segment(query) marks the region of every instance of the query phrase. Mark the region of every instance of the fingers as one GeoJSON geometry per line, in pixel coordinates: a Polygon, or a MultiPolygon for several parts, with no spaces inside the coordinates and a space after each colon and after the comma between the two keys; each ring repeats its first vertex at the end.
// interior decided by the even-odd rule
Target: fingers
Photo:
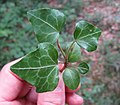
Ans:
{"type": "Polygon", "coordinates": [[[36,104],[37,103],[38,93],[36,91],[35,87],[32,87],[32,88],[28,94],[27,94],[26,98],[28,101],[36,104]]]}
{"type": "Polygon", "coordinates": [[[0,105],[36,105],[36,104],[28,101],[24,99],[20,99],[11,101],[0,102],[0,105]]]}
{"type": "Polygon", "coordinates": [[[20,60],[20,59],[17,60],[12,62],[4,66],[0,73],[0,101],[8,101],[16,99],[21,92],[21,96],[25,96],[23,95],[27,94],[27,90],[29,90],[29,86],[26,86],[26,83],[24,82],[14,75],[13,74],[12,72],[11,74],[10,67],[10,66],[14,64],[20,60]],[[24,86],[25,88],[23,88],[24,86]],[[23,90],[25,89],[25,91],[23,90]]]}
{"type": "Polygon", "coordinates": [[[83,103],[83,98],[76,94],[74,93],[77,92],[80,88],[80,84],[77,89],[73,90],[72,90],[67,87],[65,88],[66,92],[66,103],[68,103],[68,105],[82,105],[83,103]]]}
{"type": "Polygon", "coordinates": [[[65,89],[63,81],[61,77],[61,76],[60,74],[60,79],[57,87],[54,91],[50,92],[40,93],[38,95],[38,100],[37,105],[65,105],[65,89]]]}
{"type": "Polygon", "coordinates": [[[66,93],[66,103],[69,105],[82,105],[83,103],[83,98],[78,95],[74,93],[66,93]]]}
{"type": "MultiPolygon", "coordinates": [[[[65,87],[66,97],[66,103],[69,105],[82,105],[83,103],[83,98],[76,94],[74,93],[77,92],[80,88],[81,84],[80,84],[77,89],[73,90],[69,89],[66,85],[65,87]]],[[[61,73],[64,69],[64,64],[60,64],[58,66],[61,73]]]]}

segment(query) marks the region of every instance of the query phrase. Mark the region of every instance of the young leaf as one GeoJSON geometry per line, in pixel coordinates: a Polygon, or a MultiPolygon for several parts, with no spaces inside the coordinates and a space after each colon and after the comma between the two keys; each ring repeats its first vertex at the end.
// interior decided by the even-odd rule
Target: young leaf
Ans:
{"type": "Polygon", "coordinates": [[[15,64],[16,65],[11,66],[11,70],[20,77],[24,80],[33,85],[36,86],[36,91],[39,92],[44,92],[51,91],[55,89],[58,83],[58,73],[59,73],[57,65],[58,65],[58,60],[57,62],[58,57],[58,53],[56,49],[55,49],[53,45],[46,43],[41,43],[39,48],[25,56],[22,60],[15,64]]]}
{"type": "Polygon", "coordinates": [[[66,86],[73,90],[77,88],[79,86],[80,80],[80,76],[77,70],[76,70],[72,68],[66,68],[63,73],[63,79],[66,86]]]}
{"type": "Polygon", "coordinates": [[[69,53],[68,56],[68,62],[75,62],[79,61],[81,56],[80,47],[75,43],[73,47],[69,53]]]}
{"type": "Polygon", "coordinates": [[[98,40],[101,34],[101,30],[93,25],[87,22],[82,20],[83,21],[79,21],[76,25],[76,28],[74,34],[74,38],[79,46],[83,47],[85,49],[89,52],[93,51],[97,49],[98,40]]]}
{"type": "Polygon", "coordinates": [[[57,10],[53,9],[45,8],[47,9],[42,9],[32,10],[27,13],[28,15],[28,17],[34,28],[35,33],[39,42],[41,43],[44,42],[48,42],[52,43],[56,42],[57,39],[59,35],[59,33],[62,29],[65,23],[65,15],[61,12],[57,10]]]}
{"type": "Polygon", "coordinates": [[[87,63],[83,62],[81,63],[80,63],[78,67],[78,71],[82,74],[86,74],[89,70],[89,67],[87,63]]]}

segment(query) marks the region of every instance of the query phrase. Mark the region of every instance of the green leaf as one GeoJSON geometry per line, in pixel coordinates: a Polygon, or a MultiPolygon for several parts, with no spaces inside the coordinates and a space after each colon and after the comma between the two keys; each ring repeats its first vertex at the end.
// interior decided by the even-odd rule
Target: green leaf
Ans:
{"type": "Polygon", "coordinates": [[[82,74],[86,74],[89,70],[89,67],[87,63],[83,62],[81,62],[78,67],[78,71],[82,74]]]}
{"type": "Polygon", "coordinates": [[[66,68],[63,73],[63,79],[66,86],[73,90],[77,88],[79,86],[80,80],[80,76],[78,71],[72,68],[66,68]]]}
{"type": "Polygon", "coordinates": [[[73,47],[69,53],[68,56],[68,62],[76,62],[80,60],[81,54],[80,47],[75,43],[73,47]]]}
{"type": "Polygon", "coordinates": [[[25,56],[24,58],[17,63],[15,65],[11,66],[11,70],[20,77],[24,80],[33,85],[36,86],[36,91],[39,92],[44,92],[51,91],[55,89],[58,83],[59,78],[58,77],[59,70],[58,69],[58,60],[57,62],[58,57],[58,53],[56,49],[55,49],[53,45],[46,43],[41,43],[39,46],[39,48],[25,56]]]}
{"type": "Polygon", "coordinates": [[[65,23],[66,17],[65,19],[65,15],[61,12],[55,9],[51,9],[47,8],[45,9],[40,9],[32,10],[27,13],[28,15],[28,17],[34,28],[35,33],[39,42],[41,43],[42,42],[48,42],[52,43],[56,42],[57,39],[59,35],[59,33],[62,29],[65,23]]]}
{"type": "Polygon", "coordinates": [[[83,21],[79,21],[76,25],[76,28],[74,34],[74,38],[79,46],[83,47],[85,49],[89,52],[93,51],[97,49],[98,40],[101,34],[101,30],[93,25],[87,22],[82,20],[83,21]]]}

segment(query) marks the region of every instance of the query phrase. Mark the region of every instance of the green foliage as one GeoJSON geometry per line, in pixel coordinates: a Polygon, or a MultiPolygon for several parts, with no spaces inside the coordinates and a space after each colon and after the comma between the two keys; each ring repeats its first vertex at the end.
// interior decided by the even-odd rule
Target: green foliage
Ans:
{"type": "Polygon", "coordinates": [[[73,68],[66,68],[63,73],[63,78],[64,82],[66,85],[68,87],[73,90],[77,88],[79,86],[80,80],[80,76],[78,72],[78,71],[73,68]]]}
{"type": "MultiPolygon", "coordinates": [[[[36,0],[7,0],[7,1],[3,3],[4,2],[0,1],[0,55],[3,55],[1,56],[0,57],[0,67],[1,69],[3,65],[10,61],[18,58],[24,55],[30,51],[34,49],[35,49],[36,43],[37,42],[33,34],[33,29],[26,18],[26,12],[31,9],[38,8],[50,7],[46,1],[47,0],[40,0],[42,1],[36,0]],[[32,45],[34,46],[31,46],[32,45]]],[[[67,17],[67,23],[69,23],[73,20],[75,20],[77,16],[76,17],[77,11],[76,13],[75,8],[80,8],[82,4],[83,3],[77,3],[81,1],[77,0],[74,0],[76,1],[71,1],[66,4],[63,8],[60,8],[65,14],[67,17]]],[[[64,43],[62,43],[63,47],[65,44],[64,45],[65,41],[67,43],[66,39],[68,38],[70,41],[71,39],[70,35],[66,36],[67,33],[61,33],[63,34],[62,36],[67,38],[63,38],[65,39],[64,43]]],[[[67,24],[66,28],[71,26],[70,25],[70,24],[67,24]]],[[[59,2],[62,3],[63,1],[59,2]]],[[[56,8],[55,6],[54,8],[56,8]]]]}
{"type": "MultiPolygon", "coordinates": [[[[49,5],[49,2],[45,2],[48,0],[6,0],[6,2],[2,3],[4,0],[0,0],[0,33],[4,33],[0,35],[0,68],[5,64],[10,61],[26,54],[37,46],[36,41],[33,34],[33,30],[31,26],[28,22],[26,18],[26,12],[29,10],[39,8],[44,8],[49,7],[56,8],[60,10],[65,14],[67,18],[65,27],[61,33],[60,31],[59,41],[64,51],[65,51],[67,44],[73,40],[73,36],[71,35],[73,31],[74,27],[74,23],[79,20],[84,18],[86,20],[101,28],[104,32],[109,30],[114,36],[115,37],[109,40],[109,38],[104,38],[104,37],[108,35],[109,34],[102,35],[104,39],[105,39],[102,43],[98,48],[96,52],[90,53],[93,56],[81,56],[80,61],[83,60],[90,58],[90,60],[94,60],[94,55],[92,54],[99,54],[99,58],[97,58],[99,64],[94,64],[96,65],[91,67],[92,72],[90,72],[86,76],[82,75],[81,80],[81,84],[82,84],[80,92],[78,94],[82,93],[82,98],[84,95],[84,104],[87,105],[119,105],[119,99],[120,101],[119,94],[119,78],[120,72],[119,74],[120,66],[120,44],[119,40],[120,36],[120,30],[115,30],[112,28],[115,24],[119,26],[120,20],[119,16],[120,10],[119,8],[120,6],[119,0],[115,1],[116,0],[86,0],[84,3],[84,0],[55,0],[59,3],[55,5],[54,0],[50,0],[53,5],[49,5]],[[102,91],[96,91],[96,93],[93,92],[96,86],[102,91]],[[87,91],[88,87],[92,91],[87,91]],[[101,88],[102,87],[100,86],[104,84],[105,85],[101,88]],[[68,1],[65,4],[64,1],[68,1]],[[105,66],[102,69],[101,66],[105,66]],[[89,94],[84,94],[85,92],[89,94]],[[99,73],[99,76],[96,74],[99,73]],[[111,7],[113,8],[111,11],[111,7]],[[117,12],[114,11],[117,10],[117,12]],[[110,88],[113,87],[115,88],[110,88]]],[[[90,65],[94,63],[93,61],[89,61],[90,65]]],[[[100,41],[101,42],[101,38],[100,41]]]]}
{"type": "Polygon", "coordinates": [[[69,53],[68,54],[68,62],[76,62],[80,61],[81,56],[80,47],[75,43],[73,47],[69,53]],[[77,55],[77,56],[76,57],[76,55],[77,55]]]}
{"type": "Polygon", "coordinates": [[[0,57],[0,68],[6,63],[13,59],[15,59],[24,55],[29,52],[29,51],[34,49],[36,45],[36,41],[33,34],[32,30],[33,30],[31,26],[26,19],[26,10],[19,6],[13,2],[7,2],[4,4],[0,4],[0,55],[3,55],[1,56],[0,57]],[[33,46],[31,46],[32,44],[33,46]]]}
{"type": "MultiPolygon", "coordinates": [[[[62,28],[65,22],[65,18],[64,14],[59,11],[55,9],[47,9],[43,8],[45,9],[40,9],[32,10],[29,12],[28,13],[28,17],[32,24],[33,25],[35,34],[37,34],[37,39],[39,40],[40,44],[38,45],[39,47],[38,49],[25,56],[22,60],[15,64],[16,65],[11,66],[11,70],[16,74],[29,83],[35,86],[36,86],[36,91],[39,92],[45,92],[54,90],[57,85],[58,81],[58,67],[57,69],[58,61],[58,54],[56,50],[52,44],[53,42],[57,42],[58,47],[60,50],[63,56],[65,61],[64,64],[66,69],[64,70],[63,77],[64,82],[69,88],[74,90],[75,89],[77,88],[80,82],[80,75],[81,72],[83,74],[87,73],[88,69],[89,69],[86,63],[83,64],[83,63],[78,66],[80,73],[79,72],[75,69],[71,68],[69,68],[69,62],[73,62],[73,63],[79,60],[80,57],[81,56],[76,54],[80,54],[79,46],[76,45],[77,40],[81,40],[80,37],[82,37],[86,35],[88,37],[87,40],[83,38],[82,40],[86,42],[86,43],[89,42],[89,36],[88,38],[89,35],[93,42],[95,42],[99,38],[100,34],[99,32],[100,30],[87,22],[83,21],[77,22],[85,26],[87,25],[89,27],[82,29],[81,28],[75,29],[75,35],[74,33],[75,38],[76,39],[72,41],[70,45],[67,49],[66,54],[62,49],[58,40],[58,35],[62,28]],[[50,42],[48,43],[46,45],[46,42],[50,42]],[[99,31],[98,32],[95,30],[99,30],[99,31]],[[88,30],[92,30],[92,32],[90,31],[88,30]],[[97,39],[96,37],[97,34],[97,39]]],[[[96,50],[91,48],[98,45],[93,43],[90,46],[92,51],[96,50]]]]}
{"type": "Polygon", "coordinates": [[[98,41],[98,37],[99,38],[101,34],[101,30],[99,29],[93,25],[87,22],[82,20],[83,21],[79,21],[76,25],[76,28],[74,33],[74,37],[78,45],[82,47],[88,51],[90,52],[96,50],[98,41]]]}
{"type": "Polygon", "coordinates": [[[89,67],[87,63],[83,62],[81,62],[78,67],[78,69],[81,74],[85,74],[89,71],[89,67]]]}
{"type": "Polygon", "coordinates": [[[13,33],[11,30],[7,29],[5,30],[0,30],[0,37],[7,37],[8,35],[13,33]]]}
{"type": "Polygon", "coordinates": [[[37,36],[37,38],[40,43],[43,42],[50,42],[55,43],[59,36],[59,32],[60,32],[65,23],[65,18],[64,14],[58,11],[59,10],[51,9],[40,9],[36,10],[33,10],[28,12],[28,17],[32,24],[34,28],[34,30],[37,36]]]}
{"type": "Polygon", "coordinates": [[[57,58],[58,60],[58,55],[57,51],[54,47],[53,45],[46,43],[41,43],[40,45],[39,43],[39,48],[25,56],[22,60],[15,64],[16,65],[11,66],[11,70],[20,77],[29,83],[30,83],[35,86],[36,86],[36,91],[39,92],[43,92],[50,91],[55,89],[57,84],[58,84],[58,69],[57,64],[58,66],[57,58]]]}

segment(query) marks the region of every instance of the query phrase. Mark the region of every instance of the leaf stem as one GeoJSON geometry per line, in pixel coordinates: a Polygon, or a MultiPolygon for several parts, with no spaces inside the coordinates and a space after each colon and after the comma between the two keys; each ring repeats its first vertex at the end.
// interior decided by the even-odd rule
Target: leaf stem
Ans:
{"type": "Polygon", "coordinates": [[[61,52],[64,58],[65,60],[66,58],[66,57],[65,53],[61,47],[58,39],[57,40],[57,45],[61,52]]]}
{"type": "Polygon", "coordinates": [[[65,69],[67,67],[68,63],[68,55],[73,46],[76,41],[74,40],[68,49],[67,53],[65,55],[65,53],[61,47],[58,39],[57,41],[57,45],[61,52],[65,60],[63,69],[65,69]]]}

